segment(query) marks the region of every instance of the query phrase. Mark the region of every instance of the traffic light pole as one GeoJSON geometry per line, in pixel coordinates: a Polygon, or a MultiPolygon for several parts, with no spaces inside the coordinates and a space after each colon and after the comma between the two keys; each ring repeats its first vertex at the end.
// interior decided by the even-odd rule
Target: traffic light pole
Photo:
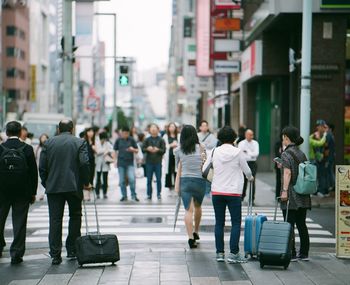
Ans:
{"type": "Polygon", "coordinates": [[[301,146],[301,150],[309,157],[309,146],[310,124],[311,100],[311,67],[312,29],[312,5],[313,1],[303,0],[303,11],[302,34],[302,61],[301,66],[302,70],[301,75],[301,90],[300,113],[300,132],[305,141],[301,146]]]}
{"type": "Polygon", "coordinates": [[[63,73],[64,95],[64,115],[69,118],[72,118],[73,110],[73,77],[72,54],[72,0],[63,0],[63,36],[64,40],[63,61],[63,73]]]}

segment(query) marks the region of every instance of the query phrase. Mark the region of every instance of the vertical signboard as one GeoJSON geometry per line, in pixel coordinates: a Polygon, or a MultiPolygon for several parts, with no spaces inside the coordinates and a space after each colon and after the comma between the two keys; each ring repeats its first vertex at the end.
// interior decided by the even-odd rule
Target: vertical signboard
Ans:
{"type": "Polygon", "coordinates": [[[37,94],[36,93],[36,65],[31,65],[30,68],[30,99],[32,102],[36,101],[37,94]]]}
{"type": "Polygon", "coordinates": [[[350,165],[337,165],[336,168],[336,232],[336,256],[340,258],[350,258],[350,165]]]}
{"type": "Polygon", "coordinates": [[[197,46],[197,55],[196,62],[197,76],[209,77],[213,75],[213,71],[210,67],[210,23],[211,25],[210,16],[210,0],[198,0],[197,3],[197,46]]]}
{"type": "Polygon", "coordinates": [[[94,9],[94,5],[91,1],[91,3],[87,3],[83,2],[85,3],[76,3],[76,42],[78,46],[87,45],[92,45],[93,21],[94,9]]]}

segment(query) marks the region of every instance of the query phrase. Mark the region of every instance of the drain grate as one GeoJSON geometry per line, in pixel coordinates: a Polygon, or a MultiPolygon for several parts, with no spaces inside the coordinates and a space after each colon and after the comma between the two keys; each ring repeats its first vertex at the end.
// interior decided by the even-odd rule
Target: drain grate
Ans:
{"type": "Polygon", "coordinates": [[[148,224],[156,223],[156,224],[164,222],[162,217],[134,217],[133,219],[132,217],[131,223],[148,224]]]}

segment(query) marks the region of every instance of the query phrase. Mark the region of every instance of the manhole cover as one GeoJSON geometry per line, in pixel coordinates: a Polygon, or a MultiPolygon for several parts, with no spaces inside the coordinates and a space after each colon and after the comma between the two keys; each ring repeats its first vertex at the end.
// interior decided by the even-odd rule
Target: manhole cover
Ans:
{"type": "Polygon", "coordinates": [[[161,223],[163,222],[163,218],[161,217],[134,217],[133,219],[132,217],[131,223],[161,223]]]}

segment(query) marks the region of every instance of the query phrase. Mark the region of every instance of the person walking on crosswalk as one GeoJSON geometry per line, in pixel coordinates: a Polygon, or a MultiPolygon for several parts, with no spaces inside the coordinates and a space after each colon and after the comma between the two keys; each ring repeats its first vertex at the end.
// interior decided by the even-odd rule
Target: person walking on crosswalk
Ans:
{"type": "Polygon", "coordinates": [[[232,145],[237,137],[235,132],[231,127],[227,126],[221,129],[218,134],[218,139],[222,145],[214,149],[214,152],[206,162],[204,169],[212,161],[214,172],[212,183],[212,199],[215,215],[215,229],[216,259],[219,262],[225,262],[225,257],[224,236],[225,218],[226,206],[229,210],[231,219],[230,252],[227,258],[228,263],[242,263],[247,261],[239,252],[239,244],[241,228],[242,212],[242,202],[241,198],[244,180],[243,172],[249,181],[253,181],[254,178],[241,150],[232,145]]]}
{"type": "Polygon", "coordinates": [[[205,194],[206,188],[205,180],[203,179],[201,170],[204,160],[204,154],[205,150],[204,146],[200,146],[198,137],[196,133],[196,129],[190,125],[185,125],[181,131],[180,140],[180,146],[175,151],[175,159],[177,167],[177,173],[175,185],[175,191],[181,195],[185,210],[186,210],[185,217],[185,223],[188,236],[188,243],[190,248],[197,248],[197,242],[200,238],[198,233],[202,215],[202,210],[201,205],[205,194]],[[193,228],[193,214],[194,216],[194,231],[193,228]]]}
{"type": "Polygon", "coordinates": [[[39,171],[42,183],[46,190],[49,212],[49,237],[50,255],[52,258],[52,265],[59,265],[62,261],[61,255],[62,245],[62,226],[65,203],[68,202],[69,212],[69,220],[68,235],[66,240],[67,258],[75,258],[75,239],[81,235],[81,223],[82,209],[83,189],[87,190],[91,189],[89,173],[90,174],[88,153],[86,141],[75,137],[72,133],[74,128],[71,120],[64,119],[59,124],[59,135],[52,137],[44,144],[40,159],[39,171]]]}
{"type": "Polygon", "coordinates": [[[18,264],[23,262],[23,256],[25,252],[25,247],[27,223],[27,218],[30,204],[34,204],[37,190],[38,178],[37,166],[32,146],[26,144],[19,139],[21,132],[21,124],[15,120],[6,124],[6,133],[8,140],[0,146],[0,258],[6,244],[4,236],[4,230],[6,222],[10,209],[12,210],[12,221],[14,238],[10,248],[11,264],[18,264]]]}

